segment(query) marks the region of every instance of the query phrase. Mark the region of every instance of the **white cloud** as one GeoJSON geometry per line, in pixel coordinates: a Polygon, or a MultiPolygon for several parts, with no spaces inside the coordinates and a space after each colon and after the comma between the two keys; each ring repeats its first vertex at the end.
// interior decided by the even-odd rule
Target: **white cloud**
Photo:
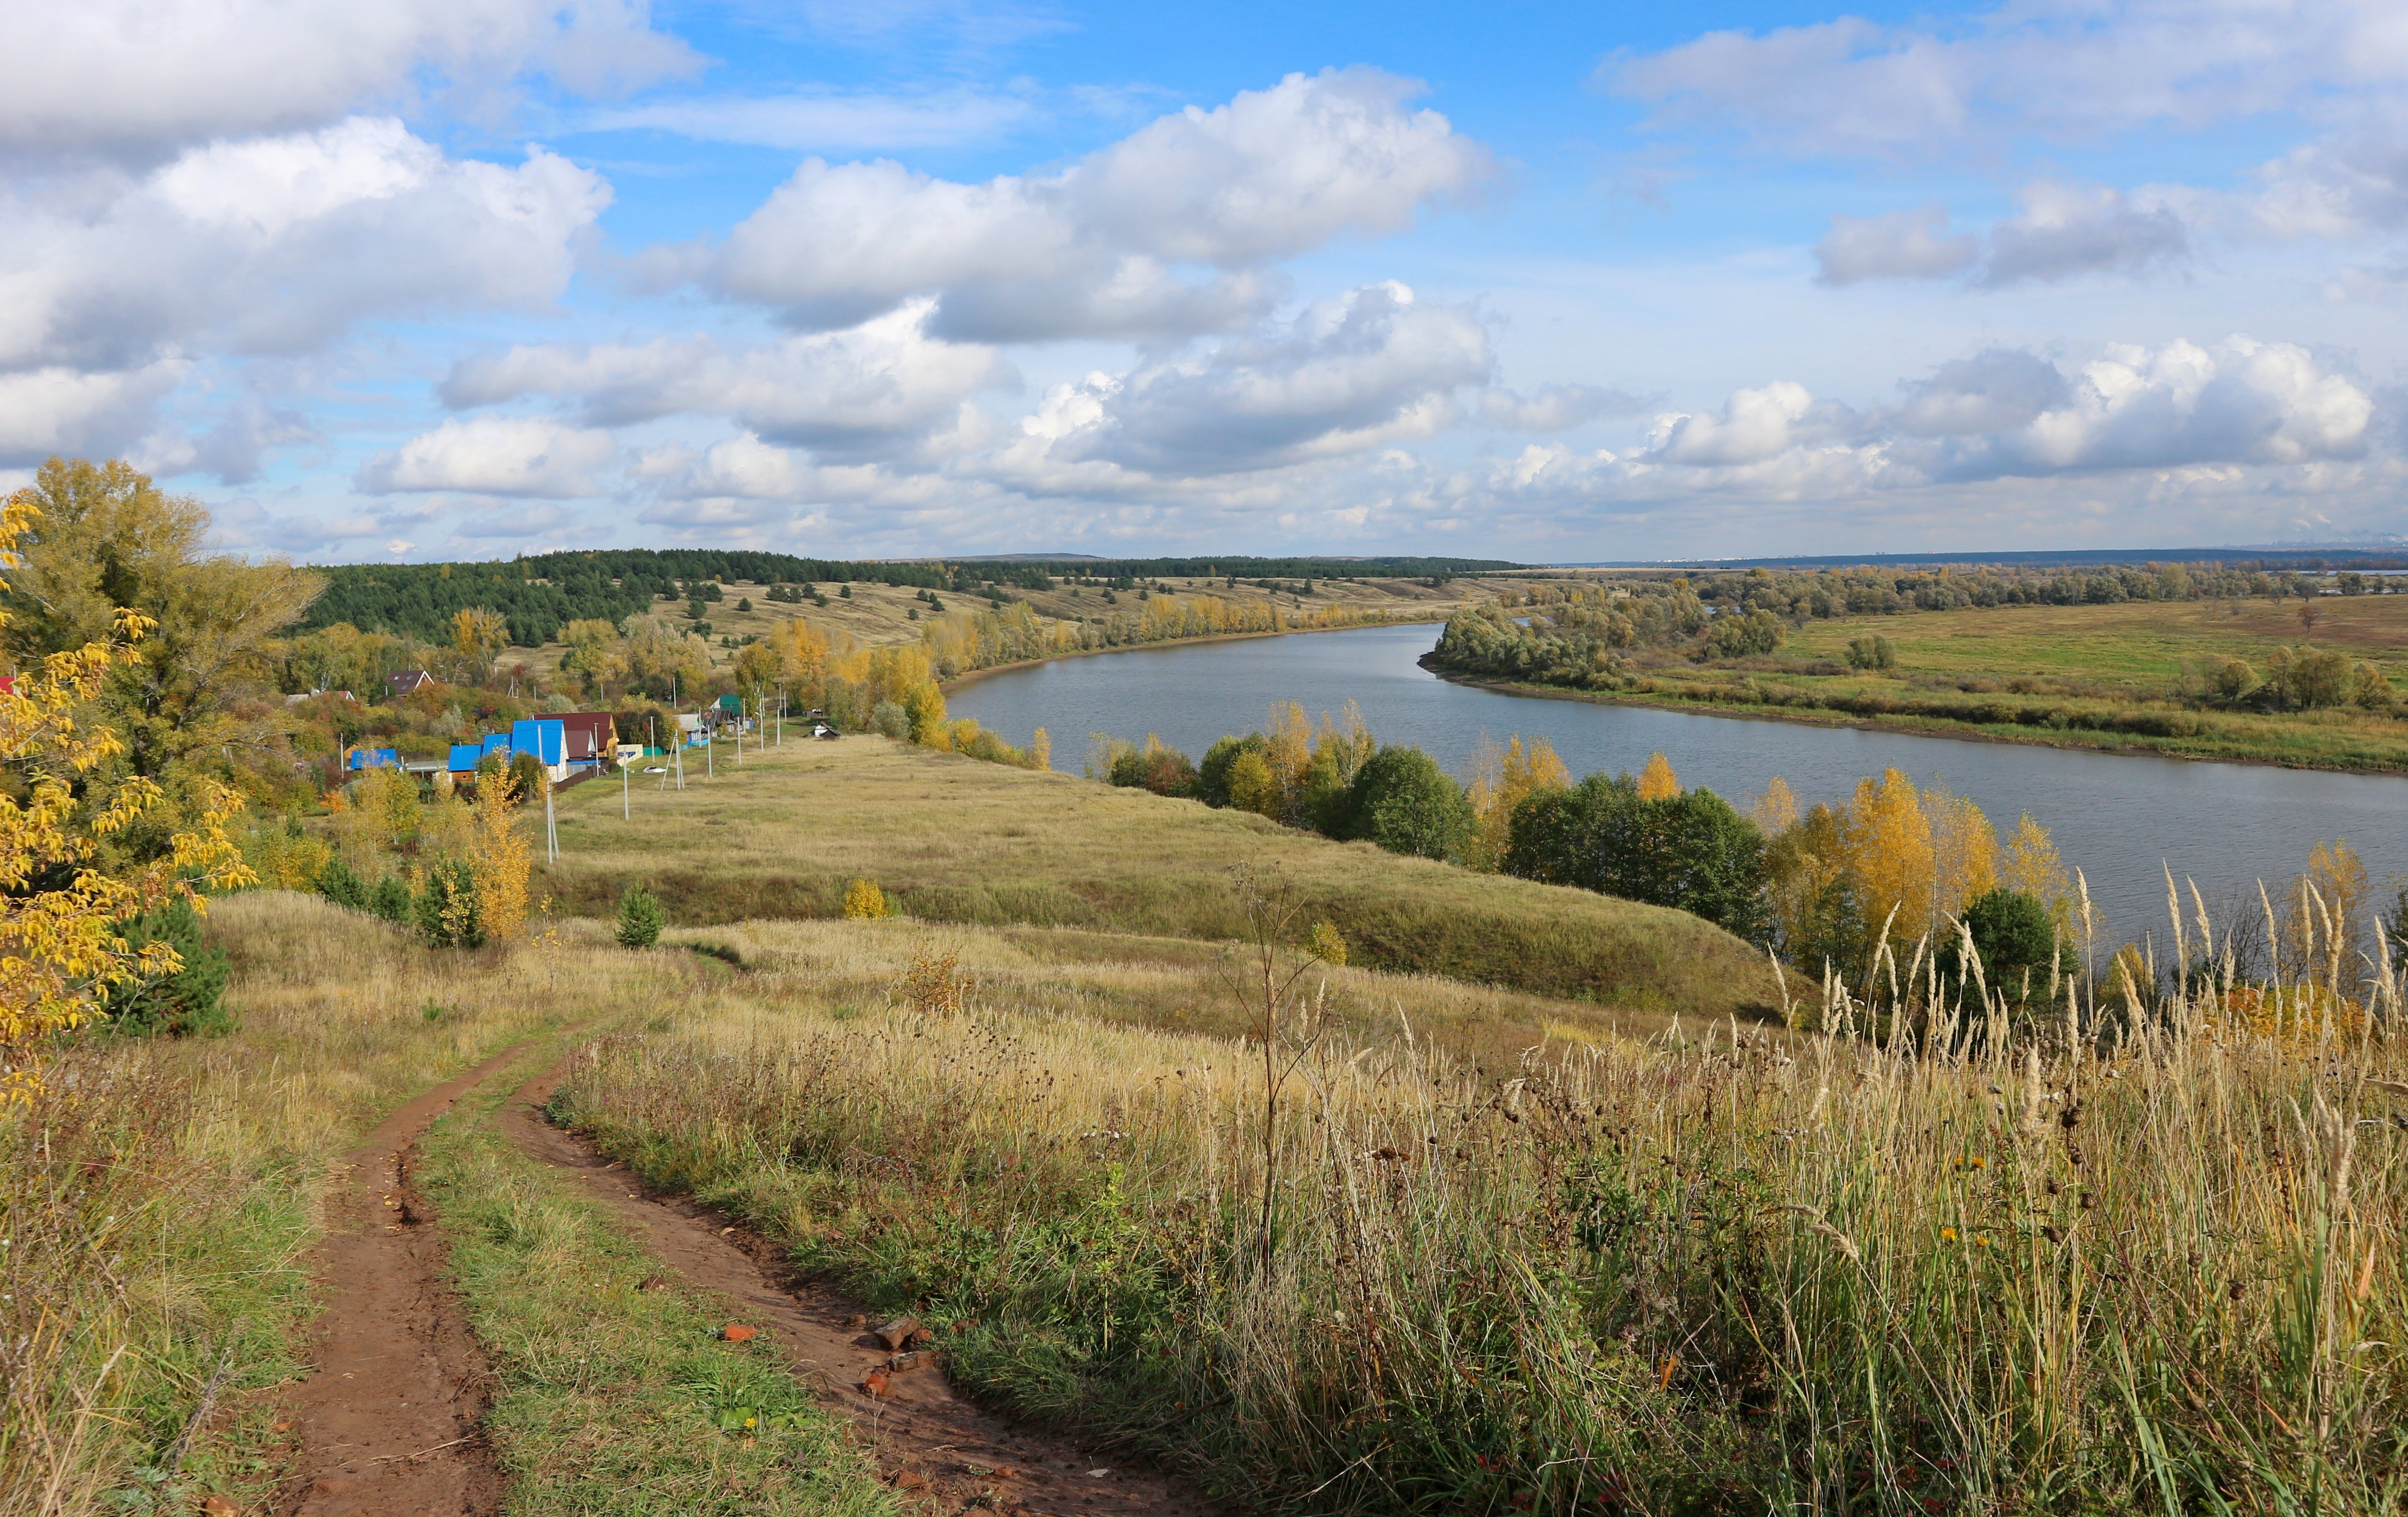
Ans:
{"type": "Polygon", "coordinates": [[[2050,281],[2093,272],[2138,274],[2184,263],[2191,252],[2186,223],[2169,208],[2136,206],[2122,193],[2101,187],[2085,188],[2044,182],[2027,186],[2021,196],[2022,209],[2015,218],[1994,226],[1984,282],[1994,287],[2028,280],[2050,281]]]}
{"type": "Polygon", "coordinates": [[[978,393],[1017,387],[1018,373],[991,348],[933,340],[924,331],[930,305],[924,299],[846,331],[791,336],[774,344],[730,351],[707,336],[588,347],[524,346],[457,365],[441,391],[447,405],[476,407],[532,394],[577,399],[584,420],[599,425],[621,425],[682,413],[728,417],[755,434],[835,453],[883,447],[950,423],[964,402],[978,393]]]}
{"type": "Polygon", "coordinates": [[[709,97],[657,102],[594,113],[584,123],[589,130],[655,130],[698,139],[813,152],[887,150],[984,142],[1029,120],[1035,106],[1027,94],[960,90],[910,94],[817,91],[753,97],[709,97]]]}
{"type": "Polygon", "coordinates": [[[367,494],[450,491],[495,495],[568,498],[591,496],[602,493],[596,472],[610,462],[618,450],[610,433],[597,429],[580,429],[548,419],[487,417],[451,421],[365,463],[358,471],[355,487],[367,494]]]}
{"type": "Polygon", "coordinates": [[[197,148],[136,181],[93,175],[7,196],[0,222],[0,368],[65,364],[86,368],[121,368],[194,346],[290,354],[319,347],[364,318],[546,304],[563,289],[573,268],[571,241],[609,204],[609,189],[594,174],[538,148],[515,167],[450,159],[392,120],[353,119],[322,132],[197,148]]]}
{"type": "Polygon", "coordinates": [[[1799,383],[1777,380],[1759,388],[1742,388],[1732,393],[1719,414],[1676,414],[1659,418],[1652,436],[1652,456],[1666,463],[1698,465],[1755,465],[1827,438],[1852,426],[1854,415],[1832,402],[1819,402],[1799,383]]]}
{"type": "Polygon", "coordinates": [[[160,154],[184,144],[322,125],[361,106],[401,105],[429,81],[481,95],[536,75],[589,96],[690,71],[700,62],[681,41],[651,29],[645,0],[213,0],[168,4],[158,0],[78,0],[72,4],[0,7],[0,147],[39,152],[160,154]]]}
{"type": "Polygon", "coordinates": [[[1947,235],[1947,211],[1932,206],[1865,218],[1833,215],[1830,230],[1814,250],[1822,282],[1837,286],[1875,279],[1934,279],[1964,272],[1981,257],[1981,240],[1971,234],[1947,235]]]}
{"type": "Polygon", "coordinates": [[[1480,416],[1491,425],[1515,431],[1546,432],[1569,430],[1606,417],[1632,414],[1645,408],[1645,401],[1623,392],[1591,385],[1555,383],[1526,394],[1507,390],[1492,390],[1480,396],[1480,416]]]}
{"type": "Polygon", "coordinates": [[[1758,33],[1720,31],[1658,52],[1609,59],[1598,79],[1620,93],[1656,105],[1658,124],[1691,119],[1727,123],[1773,151],[1917,157],[1946,153],[1970,141],[2019,131],[2074,140],[2155,126],[2195,128],[2261,113],[2315,106],[2337,94],[2382,95],[2408,80],[2408,33],[2392,0],[2329,0],[2315,5],[2230,3],[2203,7],[2190,0],[2039,0],[1992,10],[1947,32],[1918,26],[1884,27],[1857,17],[1758,33]]]}
{"type": "Polygon", "coordinates": [[[1815,250],[1821,283],[1841,286],[1875,279],[1938,279],[1972,271],[1972,283],[1990,289],[2028,282],[2053,282],[2098,272],[2136,276],[2186,265],[2193,254],[2190,229],[2183,215],[2154,198],[2146,204],[2112,188],[2038,180],[2022,189],[2018,215],[1993,224],[1985,237],[1972,233],[1946,236],[1947,214],[1936,206],[1865,218],[1834,215],[1829,232],[1815,250]]]}
{"type": "Polygon", "coordinates": [[[1258,268],[1347,235],[1380,236],[1407,229],[1425,205],[1474,191],[1494,173],[1489,156],[1433,111],[1406,109],[1412,87],[1374,70],[1297,75],[1209,111],[1194,107],[1162,119],[1056,175],[1036,178],[1007,176],[976,185],[936,179],[891,163],[806,164],[704,262],[700,276],[721,294],[777,308],[797,324],[841,327],[924,293],[939,297],[934,331],[960,340],[1027,340],[1077,336],[1154,336],[1230,329],[1260,314],[1280,291],[1258,268]],[[1182,265],[1211,270],[1199,279],[1179,273],[1182,265]]]}
{"type": "Polygon", "coordinates": [[[1206,351],[1143,364],[1125,376],[1095,375],[1080,385],[1056,387],[1021,425],[1018,438],[997,450],[996,466],[1018,481],[1058,479],[1067,489],[1087,488],[1117,479],[1123,471],[1149,478],[1215,476],[1351,456],[1398,440],[1428,438],[1458,418],[1454,392],[1486,381],[1494,365],[1484,328],[1468,310],[1419,302],[1406,287],[1386,283],[1312,305],[1287,327],[1225,342],[1206,351]]]}
{"type": "Polygon", "coordinates": [[[124,452],[150,430],[157,404],[180,379],[183,364],[162,363],[127,372],[83,373],[58,365],[0,374],[0,465],[36,464],[54,453],[99,456],[124,452]]]}

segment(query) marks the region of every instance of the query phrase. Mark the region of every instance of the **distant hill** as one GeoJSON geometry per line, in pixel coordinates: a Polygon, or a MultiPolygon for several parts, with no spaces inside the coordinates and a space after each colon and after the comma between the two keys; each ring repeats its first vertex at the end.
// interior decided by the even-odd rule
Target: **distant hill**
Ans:
{"type": "Polygon", "coordinates": [[[2219,563],[2227,565],[2294,570],[2355,569],[2408,569],[2408,546],[2331,546],[2309,548],[2245,547],[2027,551],[1805,556],[1718,559],[1695,558],[1558,565],[1565,568],[1673,569],[1694,567],[1723,570],[1753,568],[1931,567],[1945,565],[2010,565],[2053,567],[2162,563],[2219,563]]]}
{"type": "Polygon", "coordinates": [[[961,591],[986,584],[1041,591],[1054,576],[1107,580],[1194,579],[1232,576],[1246,580],[1451,578],[1519,566],[1503,561],[1424,557],[1264,557],[1111,559],[1018,555],[951,560],[827,561],[754,551],[684,549],[552,552],[495,562],[320,566],[331,584],[303,623],[312,628],[338,623],[440,640],[458,609],[481,607],[502,614],[514,646],[538,647],[556,639],[563,623],[581,617],[619,622],[704,581],[800,584],[852,581],[961,591]]]}

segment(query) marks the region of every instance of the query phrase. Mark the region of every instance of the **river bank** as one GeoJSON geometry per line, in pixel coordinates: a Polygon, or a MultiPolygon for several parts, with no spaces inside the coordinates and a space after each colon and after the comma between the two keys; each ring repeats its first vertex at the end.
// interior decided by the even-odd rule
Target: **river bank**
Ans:
{"type": "Polygon", "coordinates": [[[2034,748],[2371,776],[2408,776],[2408,732],[2402,732],[2401,754],[2387,762],[2335,762],[2312,754],[2269,752],[2263,746],[2211,742],[2178,735],[2164,737],[2078,728],[2035,729],[2015,723],[1982,723],[1911,711],[1863,713],[1812,707],[1685,696],[1661,692],[1590,692],[1524,681],[1498,680],[1446,669],[1426,653],[1417,664],[1428,673],[1450,683],[1512,696],[1691,713],[1727,719],[1868,732],[1878,732],[2034,748]]]}

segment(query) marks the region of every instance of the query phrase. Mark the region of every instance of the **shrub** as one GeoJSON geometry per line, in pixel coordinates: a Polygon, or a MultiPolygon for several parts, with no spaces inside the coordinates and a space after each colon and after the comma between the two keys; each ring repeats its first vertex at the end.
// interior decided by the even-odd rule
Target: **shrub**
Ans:
{"type": "Polygon", "coordinates": [[[1262,751],[1254,750],[1240,750],[1226,768],[1226,805],[1280,821],[1283,797],[1282,790],[1262,751]]]}
{"type": "Polygon", "coordinates": [[[910,717],[900,704],[890,700],[878,703],[872,712],[869,724],[872,732],[896,741],[909,741],[911,736],[910,717]]]}
{"type": "Polygon", "coordinates": [[[1433,858],[1452,857],[1469,835],[1474,820],[1469,801],[1462,787],[1426,752],[1411,746],[1385,745],[1362,765],[1352,788],[1347,835],[1396,853],[1433,858]]]}
{"type": "Polygon", "coordinates": [[[229,1031],[232,1022],[220,1002],[230,966],[225,952],[202,940],[200,916],[188,901],[178,899],[164,907],[119,923],[116,928],[130,949],[137,952],[153,943],[166,943],[181,960],[179,969],[158,979],[128,980],[104,990],[99,1000],[114,1030],[136,1035],[197,1036],[229,1031]]]}
{"type": "Polygon", "coordinates": [[[407,881],[396,876],[387,876],[377,884],[368,895],[366,907],[372,914],[397,924],[407,924],[412,918],[417,903],[407,881]]]}
{"type": "Polygon", "coordinates": [[[338,856],[329,860],[318,877],[317,890],[323,897],[337,905],[356,910],[370,909],[370,888],[345,861],[338,856]]]}
{"type": "Polygon", "coordinates": [[[615,937],[620,945],[633,950],[652,947],[666,923],[666,912],[658,900],[641,884],[632,884],[622,895],[618,910],[615,937]]]}
{"type": "Polygon", "coordinates": [[[474,868],[465,860],[441,860],[431,869],[416,904],[416,925],[428,946],[470,949],[482,947],[487,937],[474,868]]]}
{"type": "Polygon", "coordinates": [[[1326,918],[1314,923],[1307,940],[1307,950],[1315,958],[1326,965],[1342,967],[1347,962],[1347,948],[1343,937],[1334,924],[1326,918]]]}
{"type": "Polygon", "coordinates": [[[1863,670],[1884,671],[1895,669],[1897,662],[1894,647],[1887,637],[1875,635],[1867,635],[1853,638],[1847,646],[1845,657],[1849,666],[1863,670]]]}
{"type": "MultiPolygon", "coordinates": [[[[1980,963],[1983,980],[1993,993],[2003,993],[2011,1002],[2024,1003],[2028,975],[2032,997],[2047,997],[2052,956],[2060,956],[2060,972],[2072,972],[2079,962],[2071,942],[2061,944],[2046,905],[2032,894],[2000,886],[1968,903],[1962,916],[1980,963]]],[[[1963,962],[1962,936],[1944,938],[1935,946],[1942,974],[1961,983],[1971,980],[1970,966],[1963,962]]]]}
{"type": "Polygon", "coordinates": [[[878,919],[889,914],[884,894],[876,883],[865,879],[855,879],[849,884],[844,900],[843,914],[845,919],[851,921],[878,919]]]}
{"type": "Polygon", "coordinates": [[[1225,808],[1233,805],[1230,789],[1231,768],[1240,754],[1246,752],[1262,754],[1268,741],[1257,731],[1243,737],[1226,736],[1213,743],[1197,767],[1197,797],[1212,807],[1225,808]]]}
{"type": "Polygon", "coordinates": [[[1756,827],[1713,793],[1702,787],[1662,798],[1642,799],[1636,780],[1598,774],[1569,790],[1552,789],[1533,794],[1514,813],[1505,862],[1505,872],[1544,882],[1573,885],[1633,900],[1686,910],[1750,940],[1762,941],[1768,930],[1764,839],[1756,827]]]}

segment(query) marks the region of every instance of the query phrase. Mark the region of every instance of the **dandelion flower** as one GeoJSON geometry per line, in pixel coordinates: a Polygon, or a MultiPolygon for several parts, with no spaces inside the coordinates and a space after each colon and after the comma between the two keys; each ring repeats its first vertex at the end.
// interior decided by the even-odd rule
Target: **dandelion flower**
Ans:
{"type": "Polygon", "coordinates": [[[1950,1227],[1944,1227],[1942,1231],[1942,1241],[1953,1243],[1958,1238],[1956,1229],[1950,1227]]]}

